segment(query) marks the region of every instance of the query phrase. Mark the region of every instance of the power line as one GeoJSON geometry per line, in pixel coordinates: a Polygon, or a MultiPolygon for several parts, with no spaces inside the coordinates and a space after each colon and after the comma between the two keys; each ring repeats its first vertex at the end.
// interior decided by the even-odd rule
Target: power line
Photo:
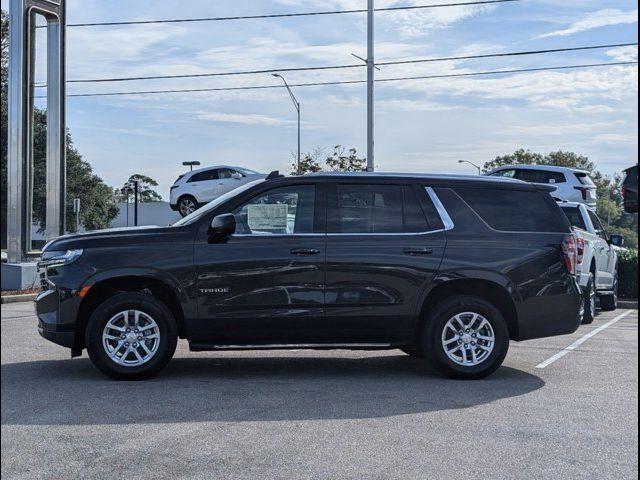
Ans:
{"type": "MultiPolygon", "coordinates": [[[[227,72],[220,72],[196,74],[161,75],[151,76],[123,77],[67,80],[67,83],[97,83],[165,79],[194,78],[261,74],[289,72],[314,71],[359,68],[367,65],[357,64],[347,64],[345,65],[276,68],[227,72]]],[[[375,65],[396,65],[473,59],[499,57],[534,55],[552,53],[589,50],[631,46],[637,46],[638,42],[633,43],[626,43],[585,46],[540,50],[486,54],[432,58],[422,59],[379,62],[375,65]]],[[[36,87],[44,87],[44,84],[37,84],[36,87]]]]}
{"type": "MultiPolygon", "coordinates": [[[[108,26],[133,25],[180,23],[222,21],[285,18],[347,14],[366,13],[367,9],[352,9],[348,10],[323,11],[277,14],[250,15],[244,16],[207,17],[180,19],[147,20],[133,21],[100,22],[67,24],[67,27],[85,27],[108,26]]],[[[409,10],[415,10],[459,6],[476,5],[480,5],[517,2],[522,0],[480,0],[478,1],[447,3],[427,5],[408,6],[388,7],[375,9],[376,12],[387,12],[409,10]]],[[[39,28],[46,28],[46,26],[38,27],[39,28]]]]}
{"type": "Polygon", "coordinates": [[[587,50],[610,48],[630,46],[638,46],[637,42],[633,43],[613,44],[605,45],[587,46],[551,49],[501,53],[489,54],[484,54],[461,56],[407,60],[381,62],[377,62],[376,65],[381,66],[433,62],[486,58],[532,55],[563,52],[587,50]]]}
{"type": "MultiPolygon", "coordinates": [[[[480,76],[547,71],[590,68],[610,66],[633,65],[637,65],[639,61],[598,63],[519,69],[497,70],[451,74],[410,76],[386,78],[381,78],[374,80],[378,82],[408,81],[414,80],[480,76]]],[[[67,95],[67,97],[86,97],[119,96],[157,94],[193,93],[202,92],[257,90],[265,89],[284,88],[284,86],[279,85],[264,85],[233,87],[205,88],[193,89],[155,90],[118,92],[74,94],[67,95]]],[[[290,87],[303,87],[358,84],[366,83],[366,80],[352,80],[350,81],[337,81],[290,84],[290,87]]],[[[42,95],[35,98],[46,98],[46,96],[42,95]]]]}

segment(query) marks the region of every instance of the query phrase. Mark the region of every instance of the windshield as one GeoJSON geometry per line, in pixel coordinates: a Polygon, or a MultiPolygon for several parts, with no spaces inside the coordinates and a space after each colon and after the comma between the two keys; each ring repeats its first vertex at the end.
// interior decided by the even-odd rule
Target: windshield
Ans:
{"type": "Polygon", "coordinates": [[[245,175],[252,175],[260,173],[246,168],[240,167],[234,167],[237,171],[245,175]]]}
{"type": "Polygon", "coordinates": [[[198,220],[228,200],[258,184],[264,182],[264,179],[259,179],[241,186],[213,200],[201,208],[197,210],[172,225],[175,226],[181,226],[190,224],[198,220]]]}

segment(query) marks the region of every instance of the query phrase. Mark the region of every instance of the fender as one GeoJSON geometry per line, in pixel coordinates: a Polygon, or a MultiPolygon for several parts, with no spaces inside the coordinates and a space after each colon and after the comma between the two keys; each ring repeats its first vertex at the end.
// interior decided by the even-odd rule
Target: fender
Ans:
{"type": "Polygon", "coordinates": [[[512,299],[515,304],[519,304],[523,300],[515,284],[506,276],[495,271],[485,269],[469,268],[438,272],[434,278],[424,290],[421,295],[417,306],[416,314],[419,315],[423,305],[431,292],[445,283],[460,280],[478,280],[491,282],[505,289],[512,299]]]}
{"type": "MultiPolygon", "coordinates": [[[[148,267],[120,267],[101,271],[87,278],[83,281],[80,289],[87,287],[92,287],[97,284],[106,280],[110,280],[121,277],[147,277],[164,283],[173,289],[180,302],[185,318],[194,318],[198,315],[195,309],[196,305],[194,301],[190,301],[187,282],[182,283],[173,275],[167,271],[148,267]]],[[[193,271],[189,277],[193,278],[193,271]]]]}

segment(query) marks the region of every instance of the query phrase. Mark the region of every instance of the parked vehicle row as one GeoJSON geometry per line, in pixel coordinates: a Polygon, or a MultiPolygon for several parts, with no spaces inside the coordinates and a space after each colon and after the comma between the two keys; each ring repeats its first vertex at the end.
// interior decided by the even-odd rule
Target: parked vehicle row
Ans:
{"type": "Polygon", "coordinates": [[[618,282],[617,274],[618,270],[618,260],[615,247],[622,247],[625,239],[620,235],[608,235],[602,223],[596,214],[582,203],[562,202],[560,206],[572,225],[577,239],[578,254],[577,271],[578,281],[583,291],[584,297],[583,314],[583,323],[590,324],[594,321],[596,306],[596,297],[599,297],[600,308],[605,311],[615,310],[617,306],[618,282]]]}
{"type": "Polygon", "coordinates": [[[86,349],[97,368],[113,378],[144,379],[156,373],[172,358],[178,337],[186,339],[192,351],[212,350],[294,348],[402,349],[410,355],[425,357],[447,376],[466,379],[486,377],[502,364],[511,340],[519,341],[574,332],[581,323],[582,292],[578,284],[578,244],[568,220],[550,194],[555,188],[502,178],[399,174],[324,174],[285,178],[275,173],[226,193],[172,226],[108,230],[61,237],[45,245],[40,268],[44,287],[36,302],[40,335],[69,349],[74,357],[86,349]]]}

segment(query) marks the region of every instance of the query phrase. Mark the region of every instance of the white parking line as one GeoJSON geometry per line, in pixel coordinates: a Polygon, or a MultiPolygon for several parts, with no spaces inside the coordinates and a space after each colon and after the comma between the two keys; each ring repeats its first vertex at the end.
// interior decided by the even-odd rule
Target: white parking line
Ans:
{"type": "Polygon", "coordinates": [[[564,349],[536,366],[537,369],[543,369],[566,355],[600,332],[609,327],[633,312],[633,310],[627,310],[627,311],[618,316],[606,323],[586,334],[564,349]]]}

